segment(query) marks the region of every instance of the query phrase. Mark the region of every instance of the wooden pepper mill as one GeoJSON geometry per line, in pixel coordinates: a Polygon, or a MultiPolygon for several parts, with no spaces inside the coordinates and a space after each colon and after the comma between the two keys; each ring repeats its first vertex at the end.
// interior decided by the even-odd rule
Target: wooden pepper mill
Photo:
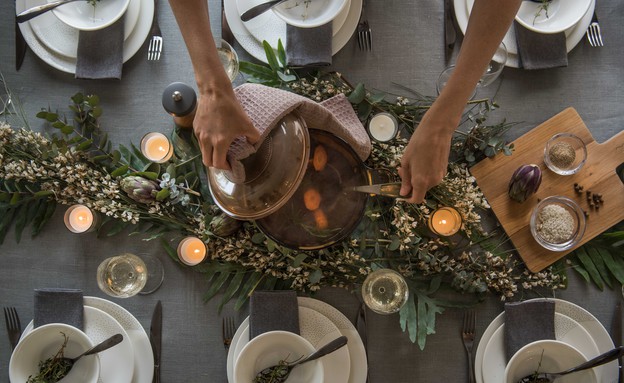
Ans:
{"type": "Polygon", "coordinates": [[[167,86],[162,95],[162,103],[165,110],[174,117],[174,123],[181,128],[188,129],[192,129],[197,105],[197,97],[195,91],[189,86],[181,82],[174,82],[167,86]]]}

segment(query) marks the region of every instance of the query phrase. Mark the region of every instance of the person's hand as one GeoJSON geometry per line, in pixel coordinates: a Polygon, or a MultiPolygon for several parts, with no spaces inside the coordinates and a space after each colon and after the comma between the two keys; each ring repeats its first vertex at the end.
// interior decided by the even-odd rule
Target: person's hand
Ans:
{"type": "Polygon", "coordinates": [[[447,172],[448,160],[452,133],[457,125],[456,119],[449,119],[447,115],[440,118],[434,115],[433,111],[429,111],[423,118],[418,127],[413,134],[403,154],[399,171],[402,182],[400,194],[406,196],[405,201],[412,203],[419,203],[423,201],[427,191],[441,182],[447,172]]]}
{"type": "Polygon", "coordinates": [[[227,153],[231,143],[239,136],[246,136],[251,145],[259,139],[259,132],[253,125],[235,96],[231,88],[219,92],[202,95],[199,97],[197,109],[193,124],[194,132],[198,140],[202,154],[203,164],[207,167],[212,167],[229,170],[230,166],[226,158],[227,153]]]}

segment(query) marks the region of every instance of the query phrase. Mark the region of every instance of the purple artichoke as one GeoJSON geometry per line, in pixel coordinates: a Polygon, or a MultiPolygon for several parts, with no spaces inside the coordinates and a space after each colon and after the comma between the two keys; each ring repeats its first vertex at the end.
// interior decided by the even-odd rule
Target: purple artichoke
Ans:
{"type": "Polygon", "coordinates": [[[138,176],[129,176],[122,179],[120,185],[122,190],[132,199],[140,203],[150,204],[156,201],[156,195],[160,188],[157,182],[138,176]]]}
{"type": "Polygon", "coordinates": [[[214,217],[211,221],[209,226],[212,233],[220,237],[226,237],[231,235],[235,233],[239,230],[242,225],[242,222],[233,218],[225,213],[221,213],[221,214],[214,217]]]}
{"type": "Polygon", "coordinates": [[[523,202],[531,195],[537,191],[541,183],[542,177],[542,173],[540,169],[537,165],[532,164],[530,165],[522,165],[514,172],[509,183],[508,192],[509,197],[518,202],[523,202]]]}

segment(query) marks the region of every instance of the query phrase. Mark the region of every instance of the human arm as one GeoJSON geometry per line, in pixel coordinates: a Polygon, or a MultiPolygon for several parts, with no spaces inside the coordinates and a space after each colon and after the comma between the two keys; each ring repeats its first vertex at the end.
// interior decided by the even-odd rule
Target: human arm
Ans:
{"type": "Polygon", "coordinates": [[[422,202],[428,189],[441,182],[447,170],[451,139],[458,125],[465,106],[476,85],[507,31],[520,5],[521,0],[476,0],[472,9],[464,40],[453,73],[437,99],[423,117],[418,127],[413,134],[403,154],[399,171],[402,180],[401,195],[406,196],[411,192],[411,196],[405,200],[413,203],[422,202]]]}
{"type": "Polygon", "coordinates": [[[169,0],[172,9],[190,55],[199,93],[198,105],[193,123],[193,128],[201,149],[204,165],[224,169],[230,168],[225,157],[232,141],[240,136],[246,136],[250,143],[257,142],[260,133],[254,127],[235,96],[229,79],[219,59],[215,42],[210,27],[207,0],[169,0]]]}

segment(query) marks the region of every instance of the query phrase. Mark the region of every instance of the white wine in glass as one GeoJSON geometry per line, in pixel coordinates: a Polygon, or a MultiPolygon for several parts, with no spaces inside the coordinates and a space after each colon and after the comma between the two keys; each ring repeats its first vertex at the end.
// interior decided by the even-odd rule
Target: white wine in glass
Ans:
{"type": "Polygon", "coordinates": [[[119,298],[125,298],[133,296],[137,294],[145,287],[148,277],[148,273],[147,268],[143,260],[136,255],[128,253],[123,254],[105,259],[98,267],[97,272],[97,282],[100,289],[105,293],[111,296],[119,298]]]}
{"type": "Polygon", "coordinates": [[[221,46],[217,48],[218,54],[225,71],[229,78],[233,82],[238,75],[239,71],[239,60],[237,55],[233,47],[224,40],[221,40],[221,46]]]}
{"type": "Polygon", "coordinates": [[[409,294],[409,289],[407,283],[401,274],[391,269],[378,269],[369,274],[362,285],[362,296],[365,304],[373,311],[380,314],[390,314],[398,312],[407,301],[409,294]]]}

